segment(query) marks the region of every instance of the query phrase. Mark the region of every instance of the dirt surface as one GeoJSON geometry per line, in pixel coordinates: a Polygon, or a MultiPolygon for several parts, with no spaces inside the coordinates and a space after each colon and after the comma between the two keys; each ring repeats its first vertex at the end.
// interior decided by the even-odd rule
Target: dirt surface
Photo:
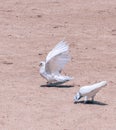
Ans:
{"type": "Polygon", "coordinates": [[[116,0],[44,0],[1,0],[0,3],[0,130],[116,130],[116,0]],[[39,63],[41,60],[45,60],[47,53],[60,41],[65,37],[69,44],[70,48],[70,53],[73,59],[65,66],[64,72],[69,75],[75,77],[75,79],[66,83],[67,87],[39,87],[47,82],[39,74],[39,63]],[[104,88],[96,95],[94,104],[85,104],[81,103],[77,104],[73,104],[73,97],[81,86],[90,84],[107,79],[108,85],[104,88]],[[70,85],[74,85],[74,87],[70,87],[70,85]]]}

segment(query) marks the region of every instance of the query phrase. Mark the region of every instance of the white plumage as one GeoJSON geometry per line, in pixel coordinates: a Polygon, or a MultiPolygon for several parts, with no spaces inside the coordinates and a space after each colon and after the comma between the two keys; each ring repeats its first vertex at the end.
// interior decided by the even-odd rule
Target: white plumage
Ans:
{"type": "Polygon", "coordinates": [[[78,93],[74,96],[74,101],[75,103],[79,101],[80,98],[85,97],[84,102],[86,103],[89,98],[92,98],[92,101],[94,101],[94,98],[97,92],[103,87],[107,85],[107,82],[105,81],[101,81],[103,82],[96,83],[92,85],[86,86],[81,87],[79,91],[80,92],[76,92],[78,93]]]}
{"type": "Polygon", "coordinates": [[[61,72],[65,65],[70,59],[69,51],[68,50],[69,48],[67,44],[65,43],[67,42],[62,41],[58,43],[52,50],[52,51],[49,52],[46,58],[45,62],[43,61],[40,62],[40,75],[48,81],[48,85],[54,84],[52,85],[58,85],[63,83],[72,79],[72,77],[67,76],[63,76],[62,77],[61,72]]]}

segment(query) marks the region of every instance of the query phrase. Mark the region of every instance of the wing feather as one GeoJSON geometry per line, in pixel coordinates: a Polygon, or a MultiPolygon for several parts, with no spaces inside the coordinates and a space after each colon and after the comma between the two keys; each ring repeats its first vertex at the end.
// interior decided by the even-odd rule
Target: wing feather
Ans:
{"type": "Polygon", "coordinates": [[[60,42],[52,49],[53,50],[49,52],[46,58],[46,67],[45,68],[47,73],[52,74],[50,73],[59,74],[59,72],[63,69],[65,65],[70,59],[69,53],[68,50],[69,48],[67,44],[65,43],[67,42],[62,41],[60,42]]]}

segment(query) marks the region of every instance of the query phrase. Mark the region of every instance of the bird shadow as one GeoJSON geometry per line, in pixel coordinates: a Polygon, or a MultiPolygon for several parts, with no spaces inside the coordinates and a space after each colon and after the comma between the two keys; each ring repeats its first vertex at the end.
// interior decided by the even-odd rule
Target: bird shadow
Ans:
{"type": "Polygon", "coordinates": [[[39,87],[49,87],[52,88],[50,87],[62,88],[70,88],[75,86],[72,85],[42,85],[39,87]]]}
{"type": "Polygon", "coordinates": [[[88,105],[86,104],[93,105],[102,105],[100,106],[109,105],[107,104],[102,102],[96,101],[94,101],[88,100],[85,104],[84,101],[74,102],[76,104],[80,103],[83,104],[88,105]]]}

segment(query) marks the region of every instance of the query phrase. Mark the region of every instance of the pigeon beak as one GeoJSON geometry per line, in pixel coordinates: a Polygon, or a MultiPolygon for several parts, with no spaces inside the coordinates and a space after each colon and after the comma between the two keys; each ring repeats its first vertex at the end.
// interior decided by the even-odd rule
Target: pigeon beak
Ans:
{"type": "Polygon", "coordinates": [[[75,104],[78,103],[80,98],[82,97],[80,93],[76,93],[78,94],[74,96],[74,102],[75,104]]]}

